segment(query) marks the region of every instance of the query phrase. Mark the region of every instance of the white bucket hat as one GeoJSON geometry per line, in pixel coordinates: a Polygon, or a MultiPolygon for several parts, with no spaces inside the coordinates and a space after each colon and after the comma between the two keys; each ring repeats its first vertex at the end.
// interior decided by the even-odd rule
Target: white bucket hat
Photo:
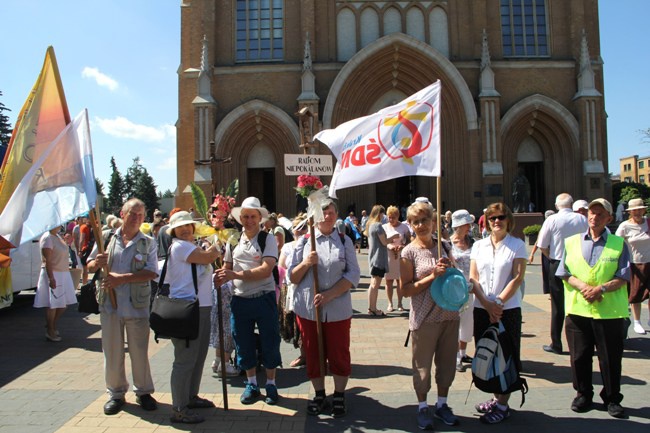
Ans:
{"type": "Polygon", "coordinates": [[[260,223],[264,223],[269,217],[269,213],[267,209],[262,207],[258,198],[254,197],[247,197],[242,203],[240,207],[236,207],[232,209],[231,214],[239,224],[242,224],[240,218],[241,213],[242,209],[254,209],[260,212],[262,218],[260,223]]]}
{"type": "Polygon", "coordinates": [[[193,224],[196,230],[198,223],[194,221],[191,215],[186,211],[179,211],[173,215],[170,219],[169,228],[167,228],[166,233],[171,236],[174,229],[180,226],[189,224],[193,224]]]}
{"type": "Polygon", "coordinates": [[[452,215],[452,228],[456,228],[464,225],[474,223],[474,216],[470,215],[468,211],[464,209],[456,210],[452,215]]]}
{"type": "Polygon", "coordinates": [[[632,199],[628,202],[628,206],[627,211],[629,211],[639,209],[647,209],[647,206],[645,206],[643,199],[639,198],[634,198],[636,199],[632,199]]]}

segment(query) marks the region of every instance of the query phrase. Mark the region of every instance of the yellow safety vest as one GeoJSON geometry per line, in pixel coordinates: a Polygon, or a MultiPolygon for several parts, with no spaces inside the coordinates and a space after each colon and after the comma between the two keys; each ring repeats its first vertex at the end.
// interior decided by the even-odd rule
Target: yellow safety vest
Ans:
{"type": "MultiPolygon", "coordinates": [[[[585,234],[578,234],[565,239],[565,265],[571,275],[592,286],[599,286],[612,280],[618,268],[618,261],[623,251],[624,243],[623,238],[612,234],[608,234],[606,244],[600,257],[592,268],[583,257],[581,246],[581,238],[585,234]]],[[[591,303],[587,302],[579,290],[570,285],[567,281],[564,281],[565,295],[565,313],[597,319],[608,319],[628,317],[628,298],[626,286],[622,287],[616,291],[603,293],[603,300],[591,303]]]]}

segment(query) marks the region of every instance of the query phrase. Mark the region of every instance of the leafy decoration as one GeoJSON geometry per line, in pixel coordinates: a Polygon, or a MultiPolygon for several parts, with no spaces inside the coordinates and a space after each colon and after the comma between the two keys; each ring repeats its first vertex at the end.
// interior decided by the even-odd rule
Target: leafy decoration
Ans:
{"type": "Polygon", "coordinates": [[[205,195],[202,190],[194,181],[190,183],[192,197],[194,202],[195,210],[204,220],[209,221],[207,211],[208,213],[208,204],[205,195]]]}

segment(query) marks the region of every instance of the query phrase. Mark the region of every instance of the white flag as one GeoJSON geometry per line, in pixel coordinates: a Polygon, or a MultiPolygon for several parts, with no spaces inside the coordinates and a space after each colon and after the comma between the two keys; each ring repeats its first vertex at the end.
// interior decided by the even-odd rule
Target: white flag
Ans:
{"type": "Polygon", "coordinates": [[[14,191],[0,216],[0,234],[15,245],[20,245],[38,237],[45,232],[63,224],[88,211],[95,206],[97,195],[92,157],[92,149],[87,114],[85,109],[51,142],[27,172],[14,191]]]}
{"type": "Polygon", "coordinates": [[[314,137],[328,146],[337,159],[337,163],[330,186],[330,197],[336,197],[336,189],[374,183],[399,177],[416,175],[440,177],[440,99],[441,85],[439,80],[393,106],[385,108],[374,114],[346,122],[334,129],[321,131],[314,137]]]}

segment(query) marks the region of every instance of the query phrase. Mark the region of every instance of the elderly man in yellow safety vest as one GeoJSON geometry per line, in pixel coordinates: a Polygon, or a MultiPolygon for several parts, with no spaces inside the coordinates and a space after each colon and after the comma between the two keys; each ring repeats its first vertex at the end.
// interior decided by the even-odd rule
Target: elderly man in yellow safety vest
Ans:
{"type": "Polygon", "coordinates": [[[610,416],[624,419],[625,413],[620,403],[624,397],[620,391],[625,320],[628,316],[627,285],[630,275],[629,253],[622,237],[613,235],[606,230],[606,225],[612,221],[613,210],[611,204],[602,197],[591,202],[588,207],[588,228],[586,232],[565,239],[565,254],[555,275],[563,279],[565,291],[565,310],[567,315],[565,329],[571,360],[573,387],[578,392],[571,405],[571,409],[576,412],[584,412],[591,409],[593,396],[592,373],[592,361],[595,345],[598,355],[602,380],[604,387],[600,394],[610,416]]]}

